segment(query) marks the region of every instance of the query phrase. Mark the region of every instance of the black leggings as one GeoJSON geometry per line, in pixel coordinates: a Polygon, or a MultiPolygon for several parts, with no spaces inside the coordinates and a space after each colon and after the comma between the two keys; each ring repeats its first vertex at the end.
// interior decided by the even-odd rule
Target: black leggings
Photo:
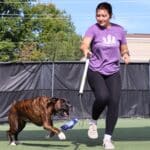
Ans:
{"type": "Polygon", "coordinates": [[[96,99],[95,100],[93,104],[92,111],[92,119],[97,120],[106,107],[107,107],[106,121],[106,125],[105,134],[113,135],[112,134],[114,129],[118,118],[119,103],[121,90],[121,83],[120,72],[118,72],[112,75],[106,76],[101,74],[97,72],[94,72],[89,69],[88,72],[87,76],[88,82],[91,88],[94,93],[96,99]]]}

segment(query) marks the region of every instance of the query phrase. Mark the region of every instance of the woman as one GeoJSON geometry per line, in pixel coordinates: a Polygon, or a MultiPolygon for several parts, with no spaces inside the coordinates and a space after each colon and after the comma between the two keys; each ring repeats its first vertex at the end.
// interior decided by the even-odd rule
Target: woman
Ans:
{"type": "Polygon", "coordinates": [[[112,135],[118,118],[118,109],[120,97],[121,89],[120,66],[120,61],[121,55],[126,65],[129,63],[129,53],[126,40],[126,35],[124,29],[119,25],[110,22],[112,15],[112,5],[106,2],[103,2],[97,5],[96,12],[96,18],[97,22],[89,28],[86,32],[81,45],[80,49],[82,50],[85,57],[90,59],[89,67],[87,76],[88,82],[94,94],[95,98],[92,108],[92,118],[89,124],[89,128],[88,133],[89,138],[94,139],[98,138],[97,125],[97,120],[106,107],[107,108],[106,119],[106,125],[105,132],[103,140],[103,145],[105,149],[113,149],[115,148],[111,140],[112,135]]]}

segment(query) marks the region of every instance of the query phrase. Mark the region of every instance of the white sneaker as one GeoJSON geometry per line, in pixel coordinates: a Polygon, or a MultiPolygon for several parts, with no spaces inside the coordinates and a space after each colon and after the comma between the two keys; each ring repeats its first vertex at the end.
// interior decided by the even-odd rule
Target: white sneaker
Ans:
{"type": "Polygon", "coordinates": [[[10,144],[10,145],[15,146],[17,145],[15,141],[12,141],[10,144]]]}
{"type": "Polygon", "coordinates": [[[97,126],[94,124],[90,124],[88,131],[88,137],[91,139],[97,139],[98,137],[97,126]]]}
{"type": "Polygon", "coordinates": [[[113,145],[111,140],[103,140],[103,146],[105,150],[110,150],[115,149],[115,146],[113,145]]]}

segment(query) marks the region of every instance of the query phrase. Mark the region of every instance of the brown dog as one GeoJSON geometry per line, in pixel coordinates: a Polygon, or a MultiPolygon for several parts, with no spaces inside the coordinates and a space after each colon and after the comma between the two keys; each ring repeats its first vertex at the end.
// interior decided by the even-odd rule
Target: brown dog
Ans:
{"type": "Polygon", "coordinates": [[[28,121],[33,123],[39,126],[43,126],[43,128],[47,130],[52,134],[49,135],[53,136],[55,134],[57,134],[59,138],[59,139],[63,140],[66,139],[65,134],[62,132],[57,128],[53,127],[52,116],[53,115],[57,114],[57,113],[62,116],[68,116],[69,114],[69,110],[70,106],[69,102],[63,99],[58,98],[54,98],[43,96],[32,99],[28,99],[16,102],[16,103],[12,105],[9,111],[8,116],[8,122],[10,126],[10,128],[7,132],[9,140],[11,145],[16,145],[18,140],[18,135],[23,129],[28,121]]]}

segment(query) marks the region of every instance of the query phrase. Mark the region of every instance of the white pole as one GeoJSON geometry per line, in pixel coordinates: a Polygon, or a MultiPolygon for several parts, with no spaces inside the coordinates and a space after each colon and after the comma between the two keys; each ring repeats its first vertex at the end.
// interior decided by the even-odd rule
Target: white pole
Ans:
{"type": "Polygon", "coordinates": [[[85,62],[84,72],[83,73],[81,82],[79,92],[79,94],[83,94],[83,92],[86,80],[87,74],[89,63],[89,58],[87,58],[85,62]]]}

